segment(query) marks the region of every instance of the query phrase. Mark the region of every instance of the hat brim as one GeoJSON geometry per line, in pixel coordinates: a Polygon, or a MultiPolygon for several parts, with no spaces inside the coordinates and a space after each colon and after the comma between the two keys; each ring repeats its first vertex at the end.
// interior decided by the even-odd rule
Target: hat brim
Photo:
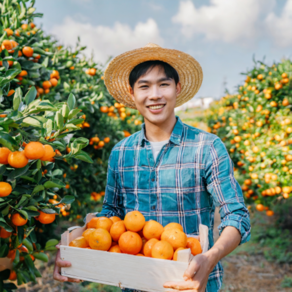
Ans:
{"type": "Polygon", "coordinates": [[[175,107],[178,107],[194,97],[198,91],[202,83],[203,77],[203,72],[199,63],[190,55],[180,51],[172,49],[167,49],[159,47],[145,47],[126,52],[114,58],[109,64],[104,74],[104,82],[110,94],[119,102],[130,108],[136,109],[135,103],[132,98],[129,91],[130,86],[129,81],[129,76],[134,67],[141,63],[151,60],[161,60],[171,65],[178,73],[181,85],[181,92],[178,94],[175,107]]]}

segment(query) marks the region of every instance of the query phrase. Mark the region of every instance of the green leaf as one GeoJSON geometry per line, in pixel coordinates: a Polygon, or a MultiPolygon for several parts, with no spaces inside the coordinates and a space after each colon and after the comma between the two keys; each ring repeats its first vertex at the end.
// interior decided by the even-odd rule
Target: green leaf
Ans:
{"type": "Polygon", "coordinates": [[[9,148],[12,152],[13,151],[18,149],[18,146],[15,140],[8,134],[4,132],[0,131],[0,144],[1,144],[5,147],[9,148]]]}
{"type": "Polygon", "coordinates": [[[62,109],[62,116],[65,118],[67,118],[69,113],[69,109],[67,105],[65,104],[63,104],[62,109]]]}
{"type": "Polygon", "coordinates": [[[26,238],[25,238],[22,243],[26,246],[30,253],[33,252],[33,246],[31,242],[26,238]]]}
{"type": "Polygon", "coordinates": [[[28,118],[23,119],[23,123],[27,124],[34,127],[41,128],[42,126],[39,120],[36,119],[31,117],[26,117],[28,118]]]}
{"type": "Polygon", "coordinates": [[[70,196],[68,195],[63,198],[61,200],[58,204],[62,203],[66,204],[70,204],[75,201],[75,197],[74,196],[70,196]]]}
{"type": "Polygon", "coordinates": [[[9,173],[8,178],[7,176],[8,180],[12,180],[25,174],[28,170],[30,166],[28,163],[25,167],[17,169],[9,173]]]}
{"type": "Polygon", "coordinates": [[[43,212],[49,214],[56,214],[56,211],[52,209],[46,208],[40,210],[43,212]]]}
{"type": "Polygon", "coordinates": [[[26,104],[29,105],[34,99],[35,101],[36,94],[37,96],[37,91],[35,87],[33,86],[32,86],[27,93],[24,98],[26,104]]]}
{"type": "MultiPolygon", "coordinates": [[[[72,119],[76,114],[80,113],[80,109],[73,109],[69,112],[68,117],[68,119],[72,119]]],[[[84,119],[80,120],[83,121],[83,120],[84,119]]]]}
{"type": "Polygon", "coordinates": [[[44,253],[40,252],[38,253],[33,253],[33,255],[35,258],[40,260],[44,262],[48,262],[48,256],[44,253]]]}
{"type": "Polygon", "coordinates": [[[15,208],[19,208],[19,207],[24,205],[24,202],[28,201],[28,200],[30,196],[31,195],[23,195],[18,203],[15,207],[15,208]]]}
{"type": "Polygon", "coordinates": [[[63,174],[63,171],[61,169],[57,169],[52,172],[52,176],[58,176],[63,174]]]}
{"type": "Polygon", "coordinates": [[[18,110],[20,104],[22,99],[22,94],[21,87],[18,87],[15,91],[14,97],[13,100],[13,108],[15,111],[18,110]]]}
{"type": "Polygon", "coordinates": [[[80,128],[76,126],[75,125],[70,123],[71,124],[66,124],[65,127],[67,129],[74,129],[79,130],[80,128]]]}
{"type": "Polygon", "coordinates": [[[89,163],[93,163],[93,161],[87,153],[83,151],[80,151],[78,154],[74,155],[75,158],[89,163]]]}
{"type": "Polygon", "coordinates": [[[22,215],[24,215],[22,216],[26,218],[24,219],[28,219],[28,215],[27,212],[20,209],[15,208],[16,211],[22,215]]]}
{"type": "Polygon", "coordinates": [[[9,249],[9,246],[6,244],[2,245],[1,244],[0,254],[0,258],[6,257],[8,253],[9,249]]]}
{"type": "Polygon", "coordinates": [[[50,136],[53,128],[53,123],[51,119],[48,119],[45,126],[46,130],[46,135],[49,136],[50,136]]]}
{"type": "Polygon", "coordinates": [[[43,185],[39,185],[35,187],[32,193],[33,194],[37,193],[45,189],[45,186],[43,185]]]}
{"type": "Polygon", "coordinates": [[[64,119],[61,112],[58,111],[56,114],[55,119],[56,124],[58,128],[59,129],[63,128],[64,124],[63,119],[64,119]]]}
{"type": "Polygon", "coordinates": [[[75,107],[76,101],[75,97],[71,92],[68,98],[68,106],[70,111],[74,109],[75,107]]]}
{"type": "Polygon", "coordinates": [[[47,249],[51,247],[54,247],[60,242],[56,239],[51,239],[47,241],[45,247],[45,249],[47,249]]]}
{"type": "Polygon", "coordinates": [[[44,185],[45,188],[47,189],[52,188],[56,188],[54,187],[60,188],[65,187],[65,184],[60,180],[50,180],[52,181],[47,181],[44,185]]]}
{"type": "Polygon", "coordinates": [[[1,221],[0,222],[0,226],[4,228],[6,231],[11,232],[13,231],[13,228],[7,224],[1,221]]]}

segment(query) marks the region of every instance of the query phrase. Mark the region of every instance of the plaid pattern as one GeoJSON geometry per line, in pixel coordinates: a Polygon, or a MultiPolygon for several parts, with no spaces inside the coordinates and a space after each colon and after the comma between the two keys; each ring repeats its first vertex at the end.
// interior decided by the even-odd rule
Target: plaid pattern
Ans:
{"type": "MultiPolygon", "coordinates": [[[[241,235],[241,243],[248,241],[250,237],[250,224],[249,213],[244,203],[242,191],[238,183],[234,178],[233,165],[225,146],[219,137],[215,135],[182,123],[179,117],[176,117],[177,121],[168,143],[163,146],[155,162],[153,156],[151,145],[144,135],[145,124],[142,125],[142,130],[135,133],[116,144],[111,153],[109,160],[106,190],[102,210],[97,216],[118,216],[122,219],[128,211],[139,210],[145,217],[146,221],[151,219],[156,220],[164,226],[171,222],[177,222],[181,224],[186,234],[199,235],[199,223],[209,226],[209,249],[214,245],[213,234],[214,216],[215,206],[220,208],[221,223],[218,228],[220,235],[225,226],[233,226],[238,229],[241,235]]],[[[218,291],[222,285],[223,269],[220,261],[210,274],[206,292],[218,291]]]]}

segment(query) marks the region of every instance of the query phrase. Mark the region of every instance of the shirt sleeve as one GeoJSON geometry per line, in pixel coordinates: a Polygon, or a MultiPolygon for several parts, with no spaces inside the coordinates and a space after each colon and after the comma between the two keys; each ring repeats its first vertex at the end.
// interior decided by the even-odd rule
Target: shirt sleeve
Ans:
{"type": "Polygon", "coordinates": [[[205,171],[207,187],[208,192],[210,193],[215,206],[220,208],[219,210],[221,219],[221,223],[218,227],[220,236],[225,226],[232,226],[238,229],[241,235],[241,240],[240,244],[247,242],[250,238],[250,233],[251,229],[249,212],[245,205],[241,187],[234,177],[233,163],[224,144],[220,138],[216,138],[210,147],[210,151],[205,165],[205,171]]]}
{"type": "Polygon", "coordinates": [[[97,214],[97,217],[105,216],[106,217],[117,216],[121,218],[122,220],[124,217],[124,209],[122,204],[120,200],[119,191],[118,174],[116,165],[117,163],[115,156],[116,157],[114,150],[115,149],[112,149],[108,162],[107,182],[103,204],[101,212],[97,214]]]}

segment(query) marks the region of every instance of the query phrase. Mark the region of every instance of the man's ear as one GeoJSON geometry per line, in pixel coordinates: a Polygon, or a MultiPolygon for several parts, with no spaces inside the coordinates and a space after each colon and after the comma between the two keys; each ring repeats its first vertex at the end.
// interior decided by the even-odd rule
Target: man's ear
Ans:
{"type": "Polygon", "coordinates": [[[129,92],[131,96],[131,97],[133,100],[134,101],[135,101],[134,96],[134,92],[131,86],[129,86],[129,92]]]}
{"type": "Polygon", "coordinates": [[[179,81],[176,86],[176,90],[177,96],[181,91],[181,84],[179,81]]]}

